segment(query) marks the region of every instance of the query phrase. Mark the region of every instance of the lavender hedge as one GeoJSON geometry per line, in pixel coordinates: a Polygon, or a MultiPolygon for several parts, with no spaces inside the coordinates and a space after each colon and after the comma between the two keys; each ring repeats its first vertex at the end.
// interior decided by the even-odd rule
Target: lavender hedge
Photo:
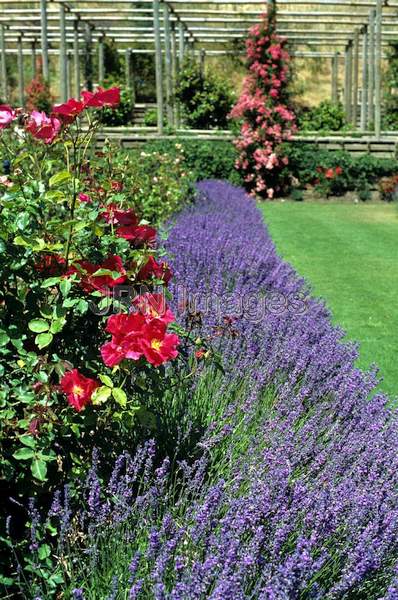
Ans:
{"type": "Polygon", "coordinates": [[[233,383],[244,377],[248,383],[244,397],[235,398],[224,423],[211,424],[200,445],[203,453],[194,465],[180,464],[184,476],[177,486],[168,460],[149,478],[152,444],[141,450],[135,459],[121,458],[108,485],[101,486],[94,465],[87,483],[87,509],[77,517],[72,514],[67,501],[58,496],[52,512],[60,517],[62,540],[78,521],[91,541],[90,573],[102,573],[102,593],[76,569],[79,559],[70,560],[71,586],[68,597],[193,600],[258,599],[262,600],[307,599],[398,599],[397,544],[398,522],[398,431],[396,415],[387,407],[387,398],[372,391],[377,383],[375,372],[364,373],[355,367],[357,349],[343,342],[343,332],[333,327],[324,304],[308,296],[306,285],[278,256],[255,205],[241,190],[222,182],[208,181],[199,185],[201,197],[195,206],[178,216],[166,244],[175,272],[174,294],[181,309],[195,293],[201,304],[194,311],[202,312],[204,331],[218,341],[225,357],[226,381],[233,383]],[[211,291],[213,310],[206,311],[205,299],[211,291]],[[234,421],[238,403],[245,416],[234,421]],[[137,483],[140,470],[144,473],[142,488],[137,483]],[[108,563],[111,551],[120,557],[108,563]]]}

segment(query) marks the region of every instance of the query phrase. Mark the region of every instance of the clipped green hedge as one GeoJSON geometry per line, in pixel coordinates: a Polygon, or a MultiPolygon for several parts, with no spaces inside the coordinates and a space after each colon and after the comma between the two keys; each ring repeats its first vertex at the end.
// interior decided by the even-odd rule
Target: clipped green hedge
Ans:
{"type": "Polygon", "coordinates": [[[242,178],[235,168],[235,162],[237,158],[237,152],[231,141],[206,141],[192,139],[194,140],[166,140],[152,141],[145,144],[144,149],[147,153],[155,151],[175,155],[179,154],[182,148],[184,153],[187,167],[192,173],[195,180],[197,181],[209,179],[221,179],[226,180],[237,186],[243,185],[242,178]]]}

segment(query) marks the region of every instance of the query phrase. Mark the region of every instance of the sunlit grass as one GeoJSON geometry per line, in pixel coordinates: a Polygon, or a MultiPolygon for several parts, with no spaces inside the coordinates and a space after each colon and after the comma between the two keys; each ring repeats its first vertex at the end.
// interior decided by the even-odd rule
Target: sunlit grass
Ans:
{"type": "Polygon", "coordinates": [[[398,393],[398,206],[392,204],[294,203],[266,203],[261,206],[272,237],[280,254],[296,268],[297,272],[309,281],[315,294],[325,299],[332,312],[334,321],[346,330],[349,338],[360,341],[360,366],[366,367],[375,362],[379,367],[383,378],[382,389],[395,397],[398,393]]]}

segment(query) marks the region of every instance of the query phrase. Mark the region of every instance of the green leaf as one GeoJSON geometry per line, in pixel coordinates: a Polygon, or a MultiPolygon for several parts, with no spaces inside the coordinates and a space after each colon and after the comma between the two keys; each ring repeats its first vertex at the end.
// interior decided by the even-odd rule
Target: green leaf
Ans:
{"type": "Polygon", "coordinates": [[[113,383],[110,377],[104,374],[100,374],[99,377],[99,378],[104,385],[108,387],[113,388],[113,383]]]}
{"type": "Polygon", "coordinates": [[[43,281],[41,285],[42,288],[46,288],[51,287],[56,285],[60,282],[61,278],[59,277],[52,277],[43,281]]]}
{"type": "Polygon", "coordinates": [[[67,297],[71,289],[72,284],[70,280],[66,279],[64,279],[60,284],[60,288],[61,292],[64,297],[67,297]]]}
{"type": "Polygon", "coordinates": [[[111,388],[104,386],[100,386],[102,387],[97,388],[94,392],[91,399],[94,406],[103,404],[104,403],[108,400],[112,392],[111,388]]]}
{"type": "Polygon", "coordinates": [[[47,470],[47,466],[45,461],[37,457],[35,457],[32,462],[31,466],[31,470],[33,477],[42,482],[46,480],[47,470]]]}
{"type": "Polygon", "coordinates": [[[29,460],[35,456],[35,455],[34,451],[30,448],[26,447],[23,447],[14,452],[13,457],[17,460],[29,460]]]}
{"type": "Polygon", "coordinates": [[[65,319],[59,319],[57,320],[52,322],[51,324],[50,331],[52,334],[56,334],[60,332],[63,328],[65,324],[65,319]]]}
{"type": "Polygon", "coordinates": [[[45,332],[49,330],[49,323],[43,319],[32,319],[28,324],[29,329],[34,332],[37,333],[41,333],[45,332]]]}
{"type": "Polygon", "coordinates": [[[31,242],[26,238],[22,236],[16,236],[13,241],[14,245],[27,247],[31,247],[31,242]]]}
{"type": "Polygon", "coordinates": [[[50,556],[51,552],[50,546],[47,544],[41,544],[38,550],[38,556],[40,560],[44,560],[50,556]]]}
{"type": "Polygon", "coordinates": [[[36,445],[36,441],[32,436],[26,435],[22,435],[19,439],[21,443],[30,448],[32,448],[34,449],[36,445]]]}
{"type": "Polygon", "coordinates": [[[39,349],[42,349],[46,347],[51,343],[53,339],[53,335],[50,333],[42,333],[38,335],[37,335],[35,339],[36,344],[38,345],[39,349]]]}
{"type": "Polygon", "coordinates": [[[49,183],[49,187],[52,188],[60,185],[70,180],[71,178],[71,174],[67,171],[62,171],[58,173],[57,173],[50,178],[49,183]]]}
{"type": "Polygon", "coordinates": [[[113,397],[118,404],[123,408],[125,408],[127,404],[127,396],[123,389],[119,388],[113,388],[112,393],[113,397]]]}
{"type": "Polygon", "coordinates": [[[10,338],[5,331],[1,330],[0,331],[0,347],[7,345],[7,344],[10,340],[10,338]]]}

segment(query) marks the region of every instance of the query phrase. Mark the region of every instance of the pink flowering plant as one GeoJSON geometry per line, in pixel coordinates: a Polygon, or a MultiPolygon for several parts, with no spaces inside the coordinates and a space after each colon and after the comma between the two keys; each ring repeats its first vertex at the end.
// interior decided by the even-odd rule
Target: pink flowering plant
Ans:
{"type": "Polygon", "coordinates": [[[115,169],[108,147],[96,154],[93,140],[99,126],[102,108],[117,107],[120,97],[119,89],[84,92],[82,97],[54,107],[49,114],[35,110],[27,115],[8,106],[0,106],[0,139],[1,157],[7,171],[0,179],[0,376],[2,383],[0,393],[1,480],[6,496],[48,491],[55,482],[84,472],[94,447],[102,448],[109,459],[124,447],[132,447],[155,427],[162,407],[160,400],[164,391],[177,384],[180,371],[192,357],[185,354],[181,340],[186,334],[176,325],[174,315],[168,305],[167,285],[172,275],[159,247],[159,233],[147,220],[142,220],[128,174],[129,162],[118,161],[115,169]]]}
{"type": "Polygon", "coordinates": [[[249,73],[244,82],[242,94],[229,115],[241,122],[240,134],[235,144],[240,153],[235,166],[241,173],[247,188],[251,194],[270,199],[282,191],[284,186],[284,174],[288,159],[283,153],[281,144],[290,139],[296,127],[295,116],[290,107],[287,87],[289,79],[289,54],[286,48],[286,40],[274,33],[274,14],[264,15],[261,22],[250,29],[246,44],[247,54],[247,65],[249,73]]]}

